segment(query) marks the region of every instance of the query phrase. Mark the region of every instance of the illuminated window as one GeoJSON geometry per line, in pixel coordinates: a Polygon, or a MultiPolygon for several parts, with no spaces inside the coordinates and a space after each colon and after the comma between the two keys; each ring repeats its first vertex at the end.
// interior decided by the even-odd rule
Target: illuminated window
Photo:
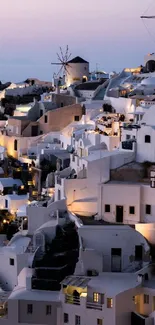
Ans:
{"type": "Polygon", "coordinates": [[[93,293],[93,301],[97,303],[99,302],[99,294],[97,293],[93,293]]]}
{"type": "Polygon", "coordinates": [[[113,306],[113,299],[111,298],[107,298],[107,308],[112,308],[113,306]]]}
{"type": "Polygon", "coordinates": [[[135,305],[139,303],[139,296],[133,296],[133,300],[135,304],[135,305]]]}

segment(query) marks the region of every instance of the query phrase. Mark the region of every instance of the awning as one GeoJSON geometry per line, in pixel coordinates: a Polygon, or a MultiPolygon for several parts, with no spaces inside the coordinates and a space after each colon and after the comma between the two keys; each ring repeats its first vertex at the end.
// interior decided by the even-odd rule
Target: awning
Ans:
{"type": "Polygon", "coordinates": [[[92,278],[86,277],[70,276],[68,277],[67,277],[60,283],[67,286],[73,286],[82,288],[86,288],[88,284],[91,279],[92,278]]]}

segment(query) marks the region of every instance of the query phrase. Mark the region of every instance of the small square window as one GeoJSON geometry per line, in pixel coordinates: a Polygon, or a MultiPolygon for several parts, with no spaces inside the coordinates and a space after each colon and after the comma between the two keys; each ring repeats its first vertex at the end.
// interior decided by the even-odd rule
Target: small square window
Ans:
{"type": "Polygon", "coordinates": [[[129,140],[131,136],[127,134],[126,136],[126,140],[129,140]]]}
{"type": "Polygon", "coordinates": [[[151,205],[147,205],[146,204],[145,209],[146,214],[151,215],[151,205]]]}
{"type": "Polygon", "coordinates": [[[67,313],[64,313],[64,323],[68,323],[69,321],[69,317],[67,313]]]}
{"type": "Polygon", "coordinates": [[[79,121],[80,119],[80,117],[78,116],[74,116],[74,121],[79,121]]]}
{"type": "Polygon", "coordinates": [[[151,143],[151,139],[150,135],[145,135],[145,143],[151,143]]]}
{"type": "Polygon", "coordinates": [[[75,325],[80,325],[81,322],[79,321],[81,320],[80,317],[81,316],[75,315],[75,325]]]}
{"type": "Polygon", "coordinates": [[[27,307],[27,314],[32,314],[33,312],[33,305],[32,304],[28,304],[27,307]]]}
{"type": "Polygon", "coordinates": [[[51,315],[51,305],[46,305],[46,315],[51,315]]]}
{"type": "Polygon", "coordinates": [[[149,295],[145,295],[144,293],[144,304],[149,304],[149,295]]]}
{"type": "Polygon", "coordinates": [[[12,258],[10,258],[10,265],[13,266],[14,266],[14,259],[12,258]]]}
{"type": "Polygon", "coordinates": [[[48,121],[48,116],[46,114],[44,117],[44,123],[47,123],[48,121]]]}
{"type": "Polygon", "coordinates": [[[107,308],[112,308],[113,306],[113,299],[111,298],[107,298],[107,308]]]}
{"type": "Polygon", "coordinates": [[[106,213],[110,213],[110,206],[111,205],[107,204],[105,206],[105,211],[106,213]]]}
{"type": "Polygon", "coordinates": [[[102,319],[97,319],[97,325],[102,325],[103,323],[102,319]]]}
{"type": "Polygon", "coordinates": [[[93,293],[93,302],[94,302],[98,303],[99,301],[99,294],[97,293],[93,293]]]}
{"type": "Polygon", "coordinates": [[[129,209],[129,213],[130,215],[134,215],[135,213],[135,207],[134,206],[130,206],[129,209]]]}

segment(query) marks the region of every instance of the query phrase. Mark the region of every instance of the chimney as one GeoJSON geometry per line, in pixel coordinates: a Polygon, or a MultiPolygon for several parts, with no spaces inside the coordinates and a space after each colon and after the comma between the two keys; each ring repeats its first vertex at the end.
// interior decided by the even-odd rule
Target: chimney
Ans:
{"type": "Polygon", "coordinates": [[[143,282],[143,278],[144,278],[143,274],[138,274],[137,280],[139,284],[142,284],[143,282]]]}
{"type": "Polygon", "coordinates": [[[60,92],[59,82],[56,87],[56,94],[58,94],[59,96],[60,92]]]}

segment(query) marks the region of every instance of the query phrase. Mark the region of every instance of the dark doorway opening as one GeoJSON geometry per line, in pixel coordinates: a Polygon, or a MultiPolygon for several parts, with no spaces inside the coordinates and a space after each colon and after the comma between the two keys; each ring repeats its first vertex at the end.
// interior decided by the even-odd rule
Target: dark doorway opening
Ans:
{"type": "Polygon", "coordinates": [[[153,60],[149,60],[146,64],[146,68],[147,72],[154,72],[155,70],[155,61],[153,60]]]}
{"type": "Polygon", "coordinates": [[[121,248],[112,248],[111,251],[111,271],[114,272],[121,272],[122,267],[121,263],[122,265],[121,261],[122,257],[122,252],[121,248]]]}
{"type": "Polygon", "coordinates": [[[116,222],[121,223],[123,223],[123,206],[116,206],[116,222]]]}
{"type": "Polygon", "coordinates": [[[17,151],[18,149],[18,143],[16,139],[14,141],[14,151],[17,151]]]}
{"type": "Polygon", "coordinates": [[[82,79],[82,83],[88,82],[87,81],[87,77],[83,77],[82,79]]]}
{"type": "Polygon", "coordinates": [[[136,245],[135,248],[135,260],[138,261],[142,261],[143,259],[143,246],[141,245],[136,245]]]}
{"type": "Polygon", "coordinates": [[[34,136],[38,136],[38,125],[33,125],[31,128],[31,135],[34,136]]]}

